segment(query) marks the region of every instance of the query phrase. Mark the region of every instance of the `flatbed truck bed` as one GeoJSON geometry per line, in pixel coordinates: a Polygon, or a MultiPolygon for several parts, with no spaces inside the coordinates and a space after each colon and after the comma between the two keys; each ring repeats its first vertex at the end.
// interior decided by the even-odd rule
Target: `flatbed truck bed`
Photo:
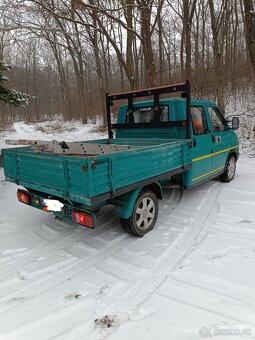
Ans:
{"type": "Polygon", "coordinates": [[[29,147],[12,148],[3,150],[3,156],[6,180],[17,184],[29,189],[83,204],[89,207],[130,191],[145,183],[149,184],[168,176],[169,178],[174,174],[180,173],[191,167],[191,155],[189,149],[190,142],[185,140],[175,140],[147,139],[146,141],[137,139],[115,139],[113,140],[105,139],[92,142],[102,145],[123,145],[132,147],[124,151],[118,151],[111,154],[103,155],[76,155],[39,153],[35,152],[29,147]]]}

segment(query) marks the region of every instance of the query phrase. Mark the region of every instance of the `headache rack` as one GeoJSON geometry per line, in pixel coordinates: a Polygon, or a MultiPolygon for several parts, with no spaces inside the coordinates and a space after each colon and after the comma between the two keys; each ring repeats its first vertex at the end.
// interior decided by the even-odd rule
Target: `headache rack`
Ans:
{"type": "Polygon", "coordinates": [[[112,129],[123,128],[160,128],[167,127],[186,126],[186,138],[189,139],[191,138],[190,123],[190,116],[191,92],[190,81],[188,80],[184,83],[175,84],[137,90],[118,93],[112,93],[106,94],[107,119],[108,123],[108,133],[109,139],[113,139],[113,134],[112,129]],[[111,122],[111,111],[110,109],[114,101],[128,99],[128,112],[133,113],[133,100],[137,98],[152,96],[153,97],[155,114],[160,111],[160,95],[168,93],[174,93],[176,92],[181,92],[182,98],[186,98],[186,121],[178,121],[143,123],[135,123],[113,124],[111,122]]]}

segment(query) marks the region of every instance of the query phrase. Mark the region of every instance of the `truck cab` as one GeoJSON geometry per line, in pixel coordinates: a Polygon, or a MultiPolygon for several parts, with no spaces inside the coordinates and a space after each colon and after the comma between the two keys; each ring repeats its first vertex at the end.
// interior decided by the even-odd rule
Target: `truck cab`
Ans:
{"type": "MultiPolygon", "coordinates": [[[[199,100],[191,100],[190,105],[190,137],[192,141],[192,145],[190,150],[192,155],[192,168],[184,173],[182,185],[186,188],[191,187],[216,176],[222,175],[226,168],[228,159],[232,156],[238,161],[239,151],[238,138],[234,130],[238,129],[238,122],[234,116],[234,123],[228,122],[221,111],[215,103],[209,101],[199,100]]],[[[162,123],[182,121],[185,122],[186,116],[186,99],[179,98],[175,99],[164,99],[160,100],[160,108],[157,118],[155,114],[153,101],[146,101],[134,103],[132,117],[127,105],[121,106],[118,115],[116,138],[137,138],[141,139],[152,138],[158,138],[174,140],[177,139],[185,139],[186,137],[184,126],[157,127],[145,128],[146,124],[159,122],[162,123]],[[130,128],[122,127],[126,124],[131,124],[130,128]],[[136,128],[133,127],[137,124],[136,128]]],[[[235,165],[232,160],[231,164],[232,177],[235,170],[235,165]]]]}

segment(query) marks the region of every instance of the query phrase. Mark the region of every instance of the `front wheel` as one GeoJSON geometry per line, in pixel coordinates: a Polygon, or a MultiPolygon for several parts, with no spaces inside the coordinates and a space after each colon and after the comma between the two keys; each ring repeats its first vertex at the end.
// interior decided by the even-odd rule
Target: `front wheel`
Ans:
{"type": "Polygon", "coordinates": [[[153,229],[156,223],[158,215],[158,200],[154,192],[150,191],[144,191],[146,192],[141,192],[137,199],[134,207],[133,212],[129,219],[125,219],[121,218],[121,223],[125,231],[134,236],[139,237],[143,237],[147,233],[153,229]]]}
{"type": "Polygon", "coordinates": [[[236,169],[236,159],[234,155],[233,155],[229,157],[225,170],[223,174],[219,176],[220,181],[225,182],[229,182],[233,180],[235,175],[236,169]]]}

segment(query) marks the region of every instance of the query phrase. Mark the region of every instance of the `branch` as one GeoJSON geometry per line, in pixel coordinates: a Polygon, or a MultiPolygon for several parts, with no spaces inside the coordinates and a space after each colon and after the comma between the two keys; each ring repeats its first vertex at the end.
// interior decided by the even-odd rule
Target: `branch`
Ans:
{"type": "Polygon", "coordinates": [[[254,116],[254,113],[249,115],[248,113],[247,115],[248,112],[253,111],[255,112],[255,106],[254,108],[248,109],[245,111],[239,114],[235,114],[227,116],[226,118],[232,117],[235,116],[245,116],[250,117],[254,116]]]}

